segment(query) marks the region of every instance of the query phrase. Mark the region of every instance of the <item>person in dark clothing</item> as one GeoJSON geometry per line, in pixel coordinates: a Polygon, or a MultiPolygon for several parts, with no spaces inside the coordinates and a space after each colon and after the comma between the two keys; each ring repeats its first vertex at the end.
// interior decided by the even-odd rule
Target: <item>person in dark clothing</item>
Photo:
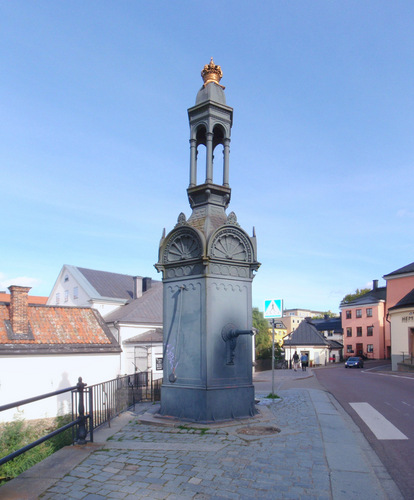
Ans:
{"type": "Polygon", "coordinates": [[[299,362],[299,354],[298,356],[297,352],[296,350],[292,358],[294,371],[297,371],[298,366],[299,362]]]}

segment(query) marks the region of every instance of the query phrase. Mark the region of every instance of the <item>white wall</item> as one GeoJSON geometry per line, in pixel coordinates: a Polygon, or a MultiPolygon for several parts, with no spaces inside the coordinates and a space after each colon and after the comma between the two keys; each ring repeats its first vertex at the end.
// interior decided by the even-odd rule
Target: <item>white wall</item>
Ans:
{"type": "Polygon", "coordinates": [[[391,333],[391,349],[392,371],[398,371],[398,362],[402,362],[403,358],[403,352],[406,358],[410,348],[409,340],[410,336],[410,328],[414,328],[414,310],[410,309],[403,309],[405,310],[390,311],[391,333]]]}
{"type": "MultiPolygon", "coordinates": [[[[54,355],[32,356],[7,356],[0,357],[0,406],[6,404],[64,388],[77,385],[79,375],[89,385],[106,381],[117,377],[120,372],[120,353],[104,355],[100,354],[92,355],[66,355],[62,356],[54,355]]],[[[26,405],[19,408],[0,413],[0,421],[11,421],[15,414],[27,419],[54,417],[64,409],[69,408],[70,392],[65,394],[26,405]]]]}
{"type": "MultiPolygon", "coordinates": [[[[135,359],[134,344],[123,344],[124,341],[145,333],[157,327],[162,327],[162,325],[152,326],[136,324],[137,325],[129,325],[121,324],[116,328],[111,326],[110,328],[112,333],[117,340],[120,336],[119,343],[123,351],[121,355],[120,370],[121,374],[130,374],[135,372],[135,359]]],[[[156,369],[156,358],[163,358],[163,346],[159,343],[150,344],[150,342],[143,346],[147,352],[147,362],[148,370],[153,372],[154,379],[161,378],[164,371],[156,369]]],[[[136,344],[137,346],[143,344],[136,344]]]]}
{"type": "Polygon", "coordinates": [[[87,306],[97,310],[101,315],[104,318],[111,313],[120,307],[124,305],[123,303],[119,303],[103,302],[93,300],[89,302],[88,302],[87,306]]]}
{"type": "Polygon", "coordinates": [[[98,311],[104,317],[123,305],[126,301],[114,299],[114,301],[110,302],[98,300],[92,301],[91,298],[80,285],[79,283],[69,270],[64,266],[60,273],[47,302],[47,305],[53,305],[77,307],[92,307],[98,311]],[[74,289],[76,286],[78,290],[77,298],[74,298],[74,289]],[[58,293],[60,298],[58,305],[56,297],[58,293]],[[66,290],[68,298],[65,303],[65,294],[66,290]],[[67,281],[65,281],[65,277],[68,277],[67,281]]]}

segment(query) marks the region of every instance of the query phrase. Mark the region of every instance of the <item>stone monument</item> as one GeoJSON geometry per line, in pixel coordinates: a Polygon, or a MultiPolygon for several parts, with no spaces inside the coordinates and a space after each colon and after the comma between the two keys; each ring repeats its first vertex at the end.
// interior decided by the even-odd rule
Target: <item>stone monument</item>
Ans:
{"type": "Polygon", "coordinates": [[[190,181],[187,193],[192,212],[188,220],[182,212],[173,230],[166,235],[164,230],[159,249],[159,260],[155,267],[162,272],[163,286],[163,313],[164,349],[160,415],[198,422],[208,422],[253,416],[256,412],[252,379],[252,281],[258,266],[255,233],[250,237],[240,226],[234,213],[225,214],[232,194],[229,185],[229,151],[233,109],[227,106],[223,86],[219,84],[223,72],[212,60],[201,72],[204,83],[197,95],[195,105],[188,110],[190,129],[190,181]],[[213,183],[214,152],[218,145],[223,147],[223,181],[222,185],[213,183]],[[197,184],[197,159],[198,147],[206,147],[206,175],[203,184],[197,184]]]}

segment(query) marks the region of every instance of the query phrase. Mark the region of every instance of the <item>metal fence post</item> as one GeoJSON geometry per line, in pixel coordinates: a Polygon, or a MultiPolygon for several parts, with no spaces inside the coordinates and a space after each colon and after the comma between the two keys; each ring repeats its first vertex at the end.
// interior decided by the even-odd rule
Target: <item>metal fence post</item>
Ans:
{"type": "Polygon", "coordinates": [[[93,442],[93,437],[94,421],[93,402],[93,387],[89,387],[88,389],[89,393],[89,425],[90,441],[93,442]]]}
{"type": "Polygon", "coordinates": [[[84,407],[84,402],[83,395],[84,389],[87,384],[82,382],[82,377],[79,377],[77,387],[79,398],[78,408],[79,422],[77,434],[77,441],[76,439],[77,444],[86,444],[86,434],[87,436],[86,421],[84,407]]]}

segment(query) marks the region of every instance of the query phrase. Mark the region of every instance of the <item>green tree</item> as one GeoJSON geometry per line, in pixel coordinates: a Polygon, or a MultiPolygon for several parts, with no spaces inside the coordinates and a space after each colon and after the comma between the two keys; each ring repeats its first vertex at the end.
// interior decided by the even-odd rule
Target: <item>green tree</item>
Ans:
{"type": "MultiPolygon", "coordinates": [[[[263,317],[263,313],[259,311],[260,310],[254,307],[252,317],[253,315],[253,326],[257,331],[255,338],[256,355],[256,359],[271,359],[272,353],[272,333],[271,327],[268,321],[263,317]]],[[[275,359],[277,360],[281,359],[282,355],[282,349],[279,344],[275,341],[275,359]]]]}
{"type": "Polygon", "coordinates": [[[342,300],[341,304],[347,304],[371,291],[371,289],[370,288],[366,288],[360,289],[357,288],[354,293],[347,294],[342,300]]]}
{"type": "Polygon", "coordinates": [[[310,319],[312,320],[321,319],[325,319],[325,315],[326,316],[329,318],[335,318],[339,317],[337,314],[333,313],[329,310],[325,312],[323,312],[323,314],[316,316],[314,316],[310,319]]]}
{"type": "Polygon", "coordinates": [[[253,326],[257,331],[255,337],[256,359],[267,359],[271,357],[271,347],[272,343],[271,338],[269,335],[269,324],[267,320],[263,317],[263,313],[257,308],[253,308],[252,315],[252,322],[253,326]]]}

